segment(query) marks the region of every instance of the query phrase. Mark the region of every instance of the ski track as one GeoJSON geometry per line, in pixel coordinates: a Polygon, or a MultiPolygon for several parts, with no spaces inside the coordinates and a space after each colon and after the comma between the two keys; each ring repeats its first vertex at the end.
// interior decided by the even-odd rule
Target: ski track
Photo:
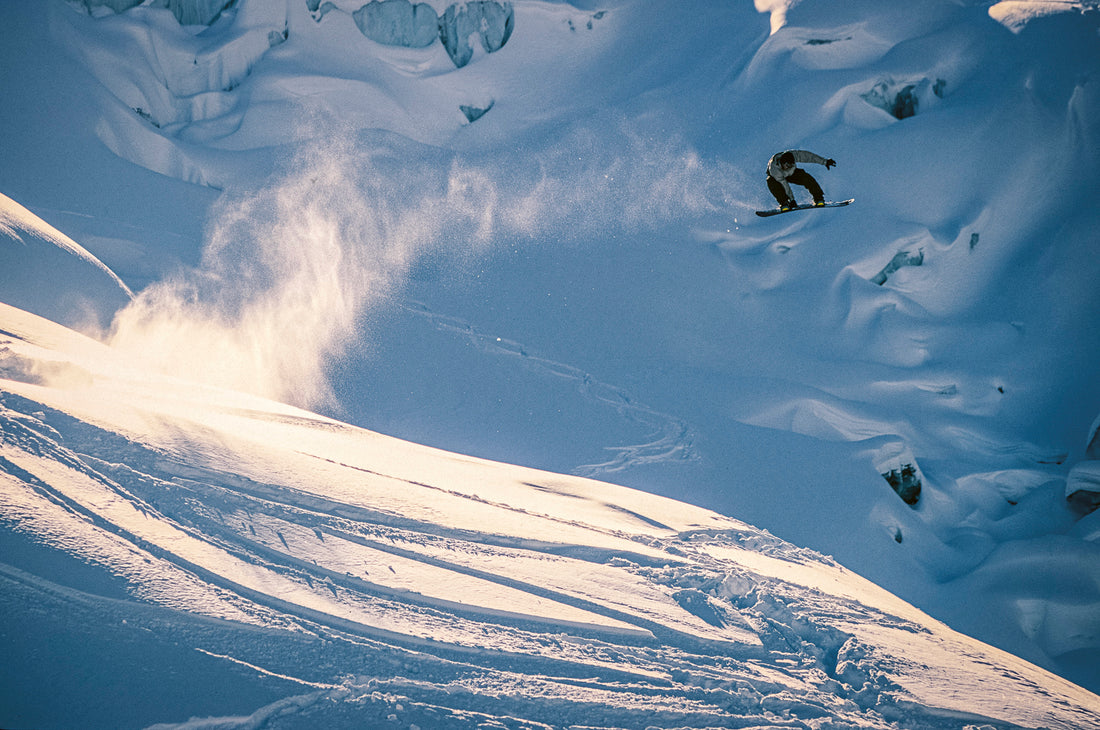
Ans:
{"type": "Polygon", "coordinates": [[[678,462],[697,458],[693,446],[694,437],[690,426],[683,420],[652,408],[638,401],[627,391],[617,386],[600,381],[582,369],[533,354],[521,342],[481,332],[464,319],[435,312],[422,303],[414,301],[405,305],[405,310],[428,320],[437,330],[465,337],[480,350],[496,357],[518,359],[528,369],[540,375],[563,379],[572,383],[581,396],[599,405],[613,409],[628,422],[640,424],[650,430],[655,439],[642,444],[604,447],[615,456],[602,463],[579,465],[572,470],[572,474],[593,478],[626,470],[635,466],[673,461],[678,462]]]}
{"type": "MultiPolygon", "coordinates": [[[[102,430],[25,397],[9,393],[2,396],[0,458],[22,489],[6,489],[3,515],[22,516],[19,527],[45,543],[71,533],[73,521],[84,523],[102,551],[82,550],[89,559],[121,572],[144,600],[206,617],[232,619],[213,632],[175,625],[176,641],[192,641],[196,651],[311,692],[293,694],[246,717],[191,721],[171,727],[281,727],[297,718],[381,717],[423,727],[626,727],[653,724],[717,727],[811,727],[814,719],[829,716],[868,728],[894,727],[891,712],[913,728],[957,728],[957,717],[896,704],[905,695],[851,631],[864,623],[917,636],[925,630],[903,617],[752,573],[722,556],[742,551],[808,566],[835,563],[751,528],[690,531],[661,537],[617,536],[637,551],[513,540],[498,534],[448,528],[389,513],[335,503],[285,484],[263,484],[218,468],[184,466],[162,450],[102,430]],[[150,574],[169,572],[183,592],[149,589],[150,574]],[[144,555],[148,573],[109,556],[114,551],[144,555]],[[300,645],[322,641],[327,660],[318,666],[300,645]],[[246,622],[261,632],[297,636],[289,641],[248,638],[246,622]],[[325,666],[360,667],[362,674],[325,676],[325,666]],[[399,669],[416,663],[415,677],[399,669]]],[[[149,629],[159,622],[128,601],[112,601],[51,584],[11,568],[0,579],[26,593],[83,605],[82,610],[149,629]]]]}

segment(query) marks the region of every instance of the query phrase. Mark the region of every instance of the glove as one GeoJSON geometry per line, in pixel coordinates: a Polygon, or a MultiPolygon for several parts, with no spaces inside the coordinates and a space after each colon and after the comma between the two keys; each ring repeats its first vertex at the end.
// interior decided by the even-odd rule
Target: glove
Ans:
{"type": "Polygon", "coordinates": [[[827,170],[832,168],[833,167],[837,164],[835,160],[831,158],[830,158],[826,160],[825,165],[827,170]]]}

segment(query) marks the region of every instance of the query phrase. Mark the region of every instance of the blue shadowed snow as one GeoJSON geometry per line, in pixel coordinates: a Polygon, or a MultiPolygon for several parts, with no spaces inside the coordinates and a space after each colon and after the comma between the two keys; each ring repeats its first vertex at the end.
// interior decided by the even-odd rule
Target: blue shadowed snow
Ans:
{"type": "Polygon", "coordinates": [[[5,624],[0,726],[178,726],[657,727],[846,724],[863,727],[1083,727],[1096,724],[1100,633],[1096,421],[1100,406],[1095,185],[1100,154],[1100,21],[1093,3],[830,0],[678,3],[442,2],[106,3],[49,2],[1,6],[0,254],[0,348],[0,566],[5,624]],[[837,159],[835,169],[806,164],[831,200],[856,199],[850,207],[762,219],[766,160],[791,147],[837,159]],[[110,349],[18,312],[24,309],[101,338],[110,349]],[[903,602],[999,650],[954,633],[903,602]]]}

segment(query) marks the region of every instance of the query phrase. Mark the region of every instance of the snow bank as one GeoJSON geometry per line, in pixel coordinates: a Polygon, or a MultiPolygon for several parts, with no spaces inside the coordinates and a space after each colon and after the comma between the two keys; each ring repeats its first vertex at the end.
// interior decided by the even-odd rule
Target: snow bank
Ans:
{"type": "Polygon", "coordinates": [[[123,282],[106,266],[78,244],[8,197],[0,194],[0,300],[73,328],[97,332],[104,330],[115,313],[130,302],[132,294],[123,282]]]}
{"type": "Polygon", "coordinates": [[[1097,2],[1076,2],[1072,0],[1002,0],[992,4],[988,11],[991,17],[1014,32],[1019,33],[1029,22],[1046,16],[1075,11],[1082,12],[1089,9],[1096,10],[1097,2]]]}
{"type": "Polygon", "coordinates": [[[273,47],[286,41],[288,20],[285,6],[280,3],[254,3],[246,3],[200,34],[181,26],[169,12],[152,6],[135,7],[124,14],[95,18],[55,9],[51,16],[53,31],[121,105],[121,109],[111,109],[97,131],[101,139],[120,156],[157,171],[199,184],[212,184],[210,177],[199,170],[192,158],[204,156],[189,145],[188,136],[211,143],[238,129],[244,98],[240,88],[261,58],[273,47]]]}
{"type": "Polygon", "coordinates": [[[1093,424],[1089,434],[1085,454],[1085,459],[1076,463],[1071,469],[1066,482],[1066,497],[1083,511],[1090,512],[1100,506],[1100,416],[1093,424]]]}
{"type": "MultiPolygon", "coordinates": [[[[35,632],[10,632],[5,648],[5,688],[31,688],[20,669],[41,667],[44,644],[65,660],[50,689],[67,701],[43,704],[37,692],[13,692],[0,707],[4,725],[194,727],[415,725],[470,730],[483,727],[785,727],[939,728],[967,723],[1074,730],[1100,723],[1100,698],[1019,659],[965,637],[828,559],[738,521],[682,502],[600,482],[476,459],[411,444],[270,401],[149,373],[124,354],[27,313],[0,304],[6,358],[0,363],[0,518],[5,525],[0,603],[17,623],[33,618],[35,632]],[[155,702],[101,704],[151,672],[163,678],[169,671],[180,678],[148,689],[155,702]],[[86,374],[81,382],[49,380],[46,365],[86,374]],[[91,576],[100,576],[96,592],[75,589],[91,576]],[[66,550],[72,558],[40,560],[49,550],[66,550]],[[257,681],[268,687],[261,700],[252,690],[257,681]],[[188,650],[154,651],[161,642],[188,650]]],[[[1037,610],[1028,610],[1037,637],[1047,630],[1037,610]]],[[[1046,607],[1050,615],[1075,609],[1064,601],[1046,607]]]]}
{"type": "MultiPolygon", "coordinates": [[[[156,0],[154,5],[168,8],[176,18],[181,25],[209,25],[218,19],[222,12],[238,3],[239,0],[156,0]]],[[[119,13],[126,11],[141,4],[145,0],[80,0],[92,13],[98,9],[103,8],[119,13]]]]}

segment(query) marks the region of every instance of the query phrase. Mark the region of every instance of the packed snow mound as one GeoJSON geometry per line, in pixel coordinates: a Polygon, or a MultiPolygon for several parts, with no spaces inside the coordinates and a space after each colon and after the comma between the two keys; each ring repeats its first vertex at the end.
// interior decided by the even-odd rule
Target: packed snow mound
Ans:
{"type": "Polygon", "coordinates": [[[992,4],[988,11],[990,16],[1014,32],[1019,33],[1029,22],[1046,16],[1069,12],[1083,12],[1087,10],[1096,10],[1100,4],[1092,0],[1077,1],[1073,0],[1002,0],[992,4]]]}
{"type": "Polygon", "coordinates": [[[116,155],[164,175],[224,189],[278,164],[289,146],[326,134],[326,125],[354,131],[383,130],[432,145],[445,142],[493,107],[501,80],[485,70],[466,74],[472,67],[500,58],[503,47],[513,48],[518,14],[523,13],[524,40],[507,64],[485,63],[522,81],[503,81],[506,88],[530,97],[518,110],[541,118],[576,101],[577,95],[570,87],[550,90],[536,81],[553,67],[564,77],[590,61],[606,40],[602,12],[584,12],[564,3],[461,2],[410,3],[406,0],[279,3],[239,0],[202,32],[180,25],[168,10],[151,3],[102,16],[80,12],[67,5],[51,5],[51,30],[61,45],[83,64],[109,94],[95,132],[116,155]]]}
{"type": "Polygon", "coordinates": [[[195,143],[214,143],[240,128],[249,98],[238,90],[271,48],[287,40],[287,9],[284,4],[250,2],[223,14],[215,25],[198,33],[179,23],[169,10],[152,5],[137,6],[122,14],[94,17],[53,7],[54,31],[73,55],[86,65],[116,102],[96,130],[101,140],[116,154],[148,168],[195,184],[216,184],[202,166],[211,156],[195,143]]]}
{"type": "Polygon", "coordinates": [[[117,275],[81,246],[5,195],[0,194],[0,301],[77,329],[100,331],[106,328],[114,314],[129,302],[132,296],[130,291],[117,275]]]}
{"type": "MultiPolygon", "coordinates": [[[[154,0],[147,6],[154,7],[167,7],[181,25],[197,25],[208,26],[219,18],[223,11],[233,6],[238,0],[154,0]]],[[[102,9],[107,9],[119,14],[141,4],[146,0],[81,0],[88,10],[94,13],[102,9]]]]}
{"type": "Polygon", "coordinates": [[[1066,485],[1066,495],[1080,510],[1091,512],[1100,507],[1100,416],[1094,422],[1089,432],[1085,454],[1085,458],[1075,464],[1070,471],[1066,485]]]}
{"type": "Polygon", "coordinates": [[[110,348],[19,310],[0,304],[5,369],[0,370],[0,513],[11,531],[0,567],[0,594],[13,619],[40,611],[63,627],[49,636],[70,671],[52,688],[68,701],[30,713],[39,696],[21,689],[20,666],[41,652],[41,635],[9,631],[5,656],[6,714],[66,726],[93,706],[97,683],[70,688],[67,675],[85,682],[84,668],[116,688],[179,660],[180,651],[154,652],[160,640],[180,645],[209,665],[200,678],[184,672],[179,680],[188,684],[243,670],[234,687],[266,682],[267,695],[235,697],[236,716],[197,720],[216,692],[180,692],[178,700],[113,706],[115,726],[147,726],[155,722],[227,727],[361,726],[375,716],[410,727],[778,727],[945,728],[967,724],[1075,730],[1100,724],[1100,698],[1018,658],[962,636],[832,561],[734,519],[677,501],[605,483],[470,458],[404,442],[270,401],[143,372],[110,348]],[[91,627],[102,627],[143,658],[123,665],[82,638],[91,627]],[[53,549],[59,551],[34,578],[25,569],[53,549]]]}

